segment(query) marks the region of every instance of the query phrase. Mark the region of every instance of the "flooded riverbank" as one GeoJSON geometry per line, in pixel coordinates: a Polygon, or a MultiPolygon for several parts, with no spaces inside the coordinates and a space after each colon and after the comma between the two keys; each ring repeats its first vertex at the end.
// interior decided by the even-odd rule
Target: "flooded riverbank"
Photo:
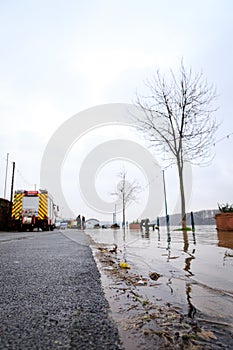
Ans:
{"type": "MultiPolygon", "coordinates": [[[[121,230],[102,229],[86,231],[91,238],[93,251],[97,253],[99,248],[111,249],[114,243],[118,248],[117,255],[111,254],[105,259],[101,253],[97,257],[102,265],[102,277],[106,289],[106,293],[111,300],[112,307],[116,309],[115,316],[123,320],[122,313],[117,315],[119,304],[122,311],[135,309],[129,302],[130,297],[124,299],[124,291],[135,293],[142,302],[140,306],[156,305],[164,309],[167,305],[171,305],[179,310],[179,315],[184,315],[188,321],[197,319],[204,324],[214,324],[219,329],[220,334],[209,333],[209,337],[217,343],[218,338],[224,337],[224,331],[228,332],[227,341],[233,343],[230,335],[232,331],[233,299],[233,280],[232,276],[233,266],[232,233],[223,233],[219,235],[214,226],[201,226],[196,228],[196,232],[182,232],[171,229],[168,233],[165,227],[160,230],[146,232],[137,230],[126,230],[125,233],[121,230]],[[114,269],[112,265],[114,260],[119,263],[119,261],[125,262],[130,266],[130,270],[124,272],[121,276],[124,282],[117,281],[117,287],[109,282],[110,274],[114,269]],[[129,276],[135,289],[129,289],[126,282],[129,276]],[[150,274],[155,272],[160,276],[156,281],[150,278],[150,274]]],[[[175,311],[171,313],[163,309],[162,313],[171,318],[175,316],[175,311]]],[[[221,348],[221,340],[219,344],[211,348],[221,348]]]]}

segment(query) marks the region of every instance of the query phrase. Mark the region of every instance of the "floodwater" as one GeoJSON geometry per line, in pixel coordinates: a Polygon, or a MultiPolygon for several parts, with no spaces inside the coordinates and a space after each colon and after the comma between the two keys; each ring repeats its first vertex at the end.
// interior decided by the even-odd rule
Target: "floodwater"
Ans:
{"type": "Polygon", "coordinates": [[[121,254],[121,258],[129,264],[132,272],[136,273],[144,278],[149,278],[149,272],[158,272],[161,276],[157,282],[160,288],[155,288],[141,287],[145,296],[152,300],[172,303],[181,307],[186,314],[191,317],[195,314],[197,310],[207,315],[209,319],[224,324],[232,324],[233,306],[233,232],[217,232],[215,226],[197,226],[195,232],[189,231],[188,232],[176,231],[171,227],[169,233],[165,227],[162,227],[159,232],[157,230],[148,232],[137,230],[127,230],[124,233],[122,230],[100,229],[86,230],[86,232],[97,245],[109,247],[116,243],[118,247],[118,254],[121,254]]]}

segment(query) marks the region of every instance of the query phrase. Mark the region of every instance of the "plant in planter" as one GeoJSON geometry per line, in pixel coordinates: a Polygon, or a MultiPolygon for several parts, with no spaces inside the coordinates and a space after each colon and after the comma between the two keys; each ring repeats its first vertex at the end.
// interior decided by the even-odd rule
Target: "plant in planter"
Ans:
{"type": "Polygon", "coordinates": [[[129,224],[129,228],[132,229],[140,229],[140,224],[138,220],[137,218],[137,220],[132,222],[132,223],[129,224]]]}
{"type": "Polygon", "coordinates": [[[233,205],[229,205],[228,203],[220,205],[218,204],[219,211],[223,213],[233,213],[233,205]]]}
{"type": "Polygon", "coordinates": [[[220,205],[218,203],[218,206],[220,213],[216,214],[215,217],[217,229],[223,231],[233,231],[233,205],[229,205],[228,203],[220,205]]]}

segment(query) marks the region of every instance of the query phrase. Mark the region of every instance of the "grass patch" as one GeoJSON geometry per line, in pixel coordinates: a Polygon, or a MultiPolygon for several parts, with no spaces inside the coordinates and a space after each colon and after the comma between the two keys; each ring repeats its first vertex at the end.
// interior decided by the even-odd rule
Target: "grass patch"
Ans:
{"type": "Polygon", "coordinates": [[[179,228],[173,230],[175,231],[192,231],[192,228],[188,227],[184,227],[186,228],[179,228]]]}

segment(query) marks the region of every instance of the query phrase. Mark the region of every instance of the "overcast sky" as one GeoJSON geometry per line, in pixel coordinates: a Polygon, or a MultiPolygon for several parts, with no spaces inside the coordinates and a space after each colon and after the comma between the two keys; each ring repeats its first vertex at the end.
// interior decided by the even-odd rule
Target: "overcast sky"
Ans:
{"type": "MultiPolygon", "coordinates": [[[[215,157],[210,166],[201,168],[193,167],[192,188],[192,196],[187,209],[194,210],[216,208],[218,203],[233,203],[233,187],[232,182],[233,166],[232,157],[233,135],[227,138],[233,131],[232,99],[233,71],[233,2],[229,0],[198,0],[194,1],[180,0],[154,0],[80,1],[76,0],[4,1],[0,0],[0,112],[1,116],[0,137],[0,198],[4,195],[6,156],[9,152],[9,165],[7,183],[7,195],[9,199],[12,161],[16,162],[15,189],[40,187],[40,166],[45,147],[56,130],[73,115],[93,106],[111,103],[132,103],[135,99],[136,90],[143,89],[144,83],[158,68],[162,71],[170,68],[176,69],[182,56],[186,66],[191,66],[194,72],[202,71],[207,80],[217,88],[219,109],[216,113],[216,119],[222,123],[216,135],[217,142],[214,148],[215,157]]],[[[62,180],[65,196],[75,215],[81,213],[94,217],[107,218],[93,211],[81,201],[77,186],[79,160],[84,158],[90,150],[93,139],[98,139],[98,133],[88,135],[74,145],[62,169],[62,180]]],[[[175,169],[171,168],[166,171],[169,210],[172,212],[177,194],[175,169]]],[[[111,191],[116,180],[113,175],[111,184],[106,171],[103,167],[101,176],[97,177],[97,190],[107,200],[107,193],[111,191]]],[[[100,142],[116,137],[134,139],[134,135],[124,129],[111,132],[100,131],[100,142]]],[[[147,196],[146,190],[139,203],[131,212],[129,219],[133,219],[139,216],[147,196]]],[[[131,167],[130,176],[139,175],[131,167]]],[[[113,164],[114,171],[119,167],[113,164]]],[[[97,144],[93,140],[93,148],[97,144]]]]}

